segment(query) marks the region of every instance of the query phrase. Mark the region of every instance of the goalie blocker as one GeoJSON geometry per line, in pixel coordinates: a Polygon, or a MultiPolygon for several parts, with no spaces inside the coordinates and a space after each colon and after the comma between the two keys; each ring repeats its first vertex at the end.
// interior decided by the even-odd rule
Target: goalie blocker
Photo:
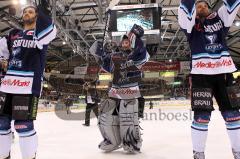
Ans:
{"type": "Polygon", "coordinates": [[[1,92],[0,95],[0,115],[4,115],[12,117],[13,120],[36,120],[38,104],[38,97],[31,95],[10,94],[6,94],[1,92]]]}

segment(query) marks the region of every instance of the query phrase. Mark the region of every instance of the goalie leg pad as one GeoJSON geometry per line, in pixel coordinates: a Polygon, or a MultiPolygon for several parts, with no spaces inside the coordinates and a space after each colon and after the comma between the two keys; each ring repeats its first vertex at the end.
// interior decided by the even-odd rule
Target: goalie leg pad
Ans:
{"type": "Polygon", "coordinates": [[[100,131],[104,139],[99,145],[99,148],[105,151],[110,152],[120,148],[121,141],[120,134],[119,118],[118,115],[113,115],[114,111],[116,110],[119,102],[111,99],[106,99],[100,104],[99,119],[98,117],[99,123],[98,123],[100,131]]]}
{"type": "Polygon", "coordinates": [[[138,112],[138,100],[136,99],[131,99],[129,100],[121,100],[120,105],[119,117],[120,121],[120,132],[124,150],[128,152],[139,152],[142,145],[142,141],[139,123],[138,112]]]}

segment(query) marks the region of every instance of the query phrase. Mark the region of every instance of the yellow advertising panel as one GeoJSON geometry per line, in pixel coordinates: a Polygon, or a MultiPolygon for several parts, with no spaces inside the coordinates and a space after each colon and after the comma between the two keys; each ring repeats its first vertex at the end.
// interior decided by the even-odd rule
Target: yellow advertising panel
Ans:
{"type": "Polygon", "coordinates": [[[107,74],[109,73],[105,74],[100,74],[99,76],[99,80],[102,81],[107,81],[112,80],[112,78],[111,74],[107,74]]]}

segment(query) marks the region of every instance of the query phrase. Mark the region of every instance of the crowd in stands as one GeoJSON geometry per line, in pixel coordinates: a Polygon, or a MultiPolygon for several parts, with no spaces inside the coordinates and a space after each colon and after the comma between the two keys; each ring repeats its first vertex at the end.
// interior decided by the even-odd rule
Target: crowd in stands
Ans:
{"type": "MultiPolygon", "coordinates": [[[[141,83],[140,87],[142,95],[145,96],[158,95],[162,95],[166,96],[170,98],[175,98],[182,97],[189,98],[189,89],[188,80],[184,81],[182,81],[180,85],[172,85],[170,84],[166,81],[162,79],[144,79],[141,83]]],[[[49,79],[48,83],[51,85],[51,89],[47,88],[48,89],[43,89],[43,96],[53,99],[60,98],[58,97],[62,95],[60,94],[77,94],[78,96],[83,95],[84,95],[83,85],[86,80],[87,79],[78,79],[62,78],[52,75],[49,79]]],[[[98,89],[97,91],[99,96],[102,98],[106,98],[108,93],[108,89],[98,89]]]]}

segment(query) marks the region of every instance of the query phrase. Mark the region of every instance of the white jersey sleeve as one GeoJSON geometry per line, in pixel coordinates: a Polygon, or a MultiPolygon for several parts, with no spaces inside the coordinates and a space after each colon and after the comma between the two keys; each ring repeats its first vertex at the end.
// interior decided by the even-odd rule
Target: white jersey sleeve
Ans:
{"type": "Polygon", "coordinates": [[[5,60],[9,58],[9,52],[7,43],[7,39],[4,37],[2,38],[0,38],[0,60],[5,60]]]}
{"type": "Polygon", "coordinates": [[[38,17],[37,19],[35,33],[34,38],[39,49],[43,49],[44,44],[45,45],[47,45],[53,40],[54,40],[57,34],[57,30],[55,25],[54,24],[52,20],[49,16],[47,16],[39,9],[38,13],[38,17]]]}
{"type": "Polygon", "coordinates": [[[222,0],[224,1],[224,5],[218,10],[218,14],[223,22],[224,22],[224,26],[226,27],[230,27],[232,25],[235,18],[238,12],[240,5],[240,0],[222,0]]]}
{"type": "Polygon", "coordinates": [[[187,33],[191,33],[192,31],[192,29],[195,24],[196,13],[195,0],[181,0],[180,5],[178,9],[178,21],[181,28],[187,31],[187,33]]]}
{"type": "Polygon", "coordinates": [[[39,36],[34,39],[38,41],[36,42],[39,49],[42,49],[44,45],[48,45],[53,39],[55,39],[57,31],[56,26],[53,24],[48,27],[50,28],[46,28],[46,30],[40,34],[39,35],[39,36]]]}

